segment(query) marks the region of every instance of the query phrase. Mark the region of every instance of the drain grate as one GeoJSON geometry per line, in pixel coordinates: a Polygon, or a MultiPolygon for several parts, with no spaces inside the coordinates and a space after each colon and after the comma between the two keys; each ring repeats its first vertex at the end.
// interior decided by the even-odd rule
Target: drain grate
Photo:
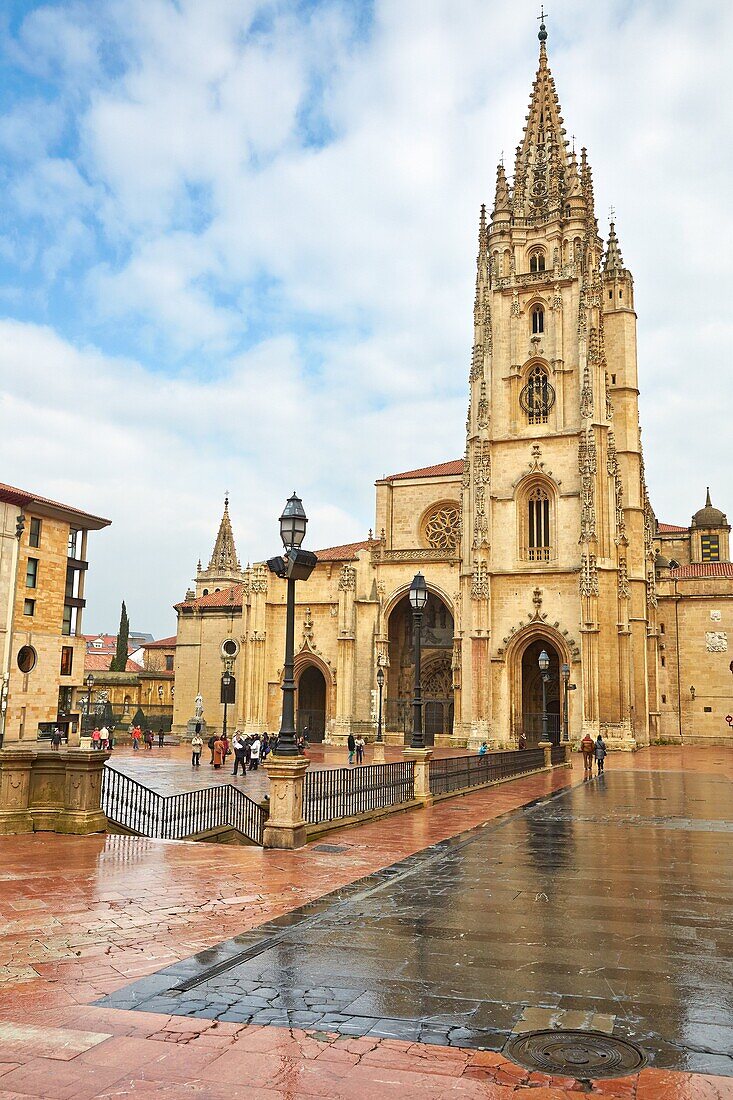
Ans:
{"type": "Polygon", "coordinates": [[[631,1043],[598,1032],[578,1030],[542,1030],[522,1034],[511,1039],[504,1048],[504,1052],[520,1065],[552,1075],[573,1077],[582,1082],[600,1078],[620,1077],[640,1070],[647,1061],[642,1051],[631,1043]]]}
{"type": "Polygon", "coordinates": [[[322,844],[314,845],[311,850],[316,852],[337,853],[341,853],[348,850],[348,845],[339,845],[323,843],[322,844]]]}

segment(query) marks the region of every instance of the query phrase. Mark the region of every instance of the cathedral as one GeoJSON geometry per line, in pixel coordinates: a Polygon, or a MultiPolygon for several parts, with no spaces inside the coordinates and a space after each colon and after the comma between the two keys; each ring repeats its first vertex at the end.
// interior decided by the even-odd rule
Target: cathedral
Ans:
{"type": "MultiPolygon", "coordinates": [[[[377,715],[376,669],[384,669],[383,718],[388,743],[409,741],[414,673],[410,582],[419,569],[430,591],[422,628],[422,690],[426,739],[435,745],[515,747],[522,733],[530,745],[541,739],[545,715],[551,740],[602,733],[611,748],[630,750],[656,742],[733,743],[733,667],[727,641],[733,626],[733,575],[727,518],[708,498],[687,527],[657,522],[647,489],[639,419],[634,286],[612,222],[607,241],[598,234],[592,172],[585,149],[570,150],[546,50],[547,29],[541,24],[538,69],[511,180],[499,164],[493,208],[480,211],[465,452],[464,457],[377,480],[374,534],[362,542],[321,550],[312,577],[297,586],[296,639],[297,726],[313,741],[344,742],[350,731],[373,739],[377,715]],[[550,658],[544,675],[538,662],[543,650],[550,658]]],[[[207,729],[222,727],[221,676],[226,668],[233,674],[228,724],[249,732],[279,729],[285,633],[285,584],[260,564],[241,569],[226,503],[209,568],[197,570],[195,585],[178,606],[174,727],[183,734],[201,693],[207,729]]]]}

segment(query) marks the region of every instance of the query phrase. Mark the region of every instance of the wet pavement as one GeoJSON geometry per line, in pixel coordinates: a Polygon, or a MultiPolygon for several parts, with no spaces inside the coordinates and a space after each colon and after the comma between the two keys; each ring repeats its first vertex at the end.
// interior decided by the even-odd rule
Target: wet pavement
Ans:
{"type": "MultiPolygon", "coordinates": [[[[290,914],[302,924],[301,910],[330,892],[363,892],[363,879],[476,827],[495,837],[514,822],[513,814],[529,803],[582,783],[582,766],[572,768],[537,774],[432,806],[336,832],[298,852],[268,852],[252,847],[233,847],[116,836],[68,837],[50,834],[0,838],[0,1100],[42,1097],[52,1100],[117,1100],[154,1097],[166,1100],[281,1100],[315,1096],[340,1100],[442,1100],[445,1096],[484,1100],[574,1100],[584,1089],[571,1079],[523,1069],[504,1052],[368,1036],[353,1037],[319,1029],[257,1025],[101,1007],[99,1001],[136,981],[243,934],[290,914]]],[[[651,851],[650,884],[660,882],[665,861],[688,863],[700,909],[685,933],[679,911],[686,893],[669,902],[673,918],[646,894],[644,874],[617,875],[623,849],[638,851],[649,826],[630,823],[639,810],[635,803],[620,811],[608,855],[615,893],[599,899],[598,937],[609,936],[604,908],[634,902],[638,945],[650,944],[649,960],[670,959],[668,983],[680,1009],[675,1025],[690,1032],[699,1016],[708,1029],[712,1021],[706,1010],[710,969],[722,979],[730,956],[722,939],[706,937],[729,921],[729,904],[718,888],[718,868],[701,859],[700,838],[720,836],[708,822],[727,822],[726,788],[711,787],[713,800],[700,814],[693,787],[699,778],[733,781],[733,750],[664,748],[608,758],[607,772],[648,776],[651,799],[665,798],[666,772],[680,776],[688,801],[681,820],[665,803],[644,801],[644,815],[666,820],[670,827],[653,826],[659,842],[651,851]],[[700,936],[707,957],[720,963],[702,970],[704,986],[697,982],[697,955],[683,947],[700,936]],[[685,1015],[680,997],[685,989],[689,998],[685,1015]]],[[[733,1077],[650,1067],[626,1077],[594,1082],[592,1095],[610,1100],[733,1100],[733,1077]]],[[[566,972],[582,981],[588,962],[574,949],[574,892],[566,905],[548,896],[558,927],[553,932],[566,972]]],[[[605,814],[589,804],[588,813],[576,810],[563,880],[570,889],[574,860],[587,879],[585,848],[593,844],[594,817],[612,834],[605,814]]],[[[550,1010],[541,999],[523,1012],[520,1028],[559,1024],[606,1029],[617,1024],[613,1017],[550,1010]]],[[[526,963],[542,939],[532,897],[521,900],[529,934],[516,953],[526,963]]],[[[338,955],[338,988],[349,988],[354,933],[338,955]]],[[[497,943],[509,901],[493,920],[487,898],[485,928],[497,943]]],[[[537,864],[525,854],[523,874],[533,883],[537,864]]],[[[389,973],[386,954],[381,968],[386,980],[402,980],[402,974],[389,973]]],[[[430,968],[427,939],[419,967],[430,968]]],[[[545,989],[567,997],[554,979],[545,989]]],[[[388,916],[378,917],[389,942],[388,916]]],[[[446,962],[438,952],[436,974],[446,962]]],[[[505,962],[496,967],[502,981],[505,962]]]]}
{"type": "Polygon", "coordinates": [[[517,1027],[594,1027],[641,1045],[656,1067],[733,1076],[733,931],[730,920],[733,891],[733,799],[729,782],[721,776],[614,771],[527,808],[495,824],[446,840],[295,912],[228,941],[110,996],[103,1005],[234,1022],[317,1029],[336,1033],[499,1051],[517,1027]]]}

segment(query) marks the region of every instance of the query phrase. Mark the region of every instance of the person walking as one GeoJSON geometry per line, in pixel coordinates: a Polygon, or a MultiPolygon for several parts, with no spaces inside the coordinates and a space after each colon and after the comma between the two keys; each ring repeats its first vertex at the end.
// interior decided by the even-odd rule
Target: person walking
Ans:
{"type": "Polygon", "coordinates": [[[357,765],[360,765],[364,763],[364,758],[365,740],[361,735],[355,739],[356,761],[357,765]]]}
{"type": "Polygon", "coordinates": [[[213,754],[213,766],[216,771],[221,768],[224,758],[224,747],[220,736],[216,735],[214,739],[213,754]]]}
{"type": "Polygon", "coordinates": [[[478,750],[478,757],[483,757],[487,755],[488,749],[487,741],[483,741],[480,746],[478,750]]]}
{"type": "Polygon", "coordinates": [[[99,728],[95,726],[92,732],[91,737],[91,746],[93,750],[100,750],[100,745],[101,733],[99,728]]]}
{"type": "Polygon", "coordinates": [[[191,742],[192,756],[191,763],[192,767],[196,768],[200,767],[200,759],[203,746],[203,741],[198,732],[195,732],[191,742]]]}
{"type": "Polygon", "coordinates": [[[139,751],[141,734],[140,726],[133,726],[131,730],[132,747],[134,751],[139,751]]]}
{"type": "Polygon", "coordinates": [[[216,735],[212,735],[208,740],[207,745],[210,751],[210,759],[209,764],[212,765],[214,764],[214,746],[216,739],[216,735]]]}
{"type": "Polygon", "coordinates": [[[245,751],[244,741],[238,729],[234,735],[232,742],[232,746],[234,754],[234,759],[233,776],[237,776],[239,767],[241,767],[242,776],[246,778],[245,751]]]}
{"type": "Polygon", "coordinates": [[[599,733],[595,743],[595,755],[597,766],[597,774],[600,775],[604,773],[604,761],[607,754],[607,750],[601,734],[599,733]]]}
{"type": "Polygon", "coordinates": [[[250,770],[257,770],[259,765],[261,753],[261,742],[259,736],[255,734],[251,747],[251,757],[250,770]]]}
{"type": "Polygon", "coordinates": [[[356,741],[354,735],[350,732],[347,739],[348,757],[348,764],[353,766],[356,747],[356,741]]]}
{"type": "Polygon", "coordinates": [[[262,735],[261,744],[261,758],[263,762],[265,762],[271,750],[271,746],[268,734],[265,730],[262,735]]]}
{"type": "Polygon", "coordinates": [[[594,743],[587,731],[581,742],[580,747],[583,755],[584,771],[585,776],[588,777],[592,775],[592,771],[594,752],[594,743]]]}
{"type": "Polygon", "coordinates": [[[100,739],[99,748],[102,750],[106,750],[108,746],[109,738],[109,731],[105,724],[100,730],[100,739]]]}
{"type": "Polygon", "coordinates": [[[163,749],[164,745],[164,730],[161,725],[158,732],[158,747],[163,749]]]}
{"type": "Polygon", "coordinates": [[[55,751],[59,751],[62,741],[62,734],[60,729],[57,725],[53,730],[51,738],[51,743],[52,747],[55,751]]]}
{"type": "Polygon", "coordinates": [[[518,743],[518,748],[521,750],[525,750],[527,746],[526,736],[523,731],[519,736],[518,743]]]}
{"type": "Polygon", "coordinates": [[[153,743],[153,736],[152,731],[148,728],[146,728],[144,736],[145,746],[148,751],[152,751],[153,743]]]}

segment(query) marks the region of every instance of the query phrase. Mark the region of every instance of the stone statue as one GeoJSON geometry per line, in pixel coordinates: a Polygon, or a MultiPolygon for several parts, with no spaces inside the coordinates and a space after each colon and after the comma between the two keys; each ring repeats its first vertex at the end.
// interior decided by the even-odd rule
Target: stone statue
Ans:
{"type": "Polygon", "coordinates": [[[195,702],[195,716],[197,720],[201,719],[203,715],[203,698],[200,693],[196,695],[195,702]]]}

